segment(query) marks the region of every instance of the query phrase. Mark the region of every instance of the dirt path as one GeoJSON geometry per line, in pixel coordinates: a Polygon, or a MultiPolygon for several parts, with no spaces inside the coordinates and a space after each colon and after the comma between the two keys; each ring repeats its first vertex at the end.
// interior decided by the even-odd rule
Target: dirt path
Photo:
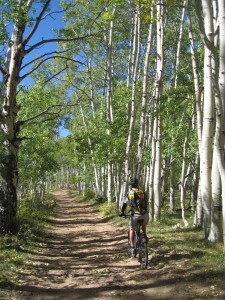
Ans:
{"type": "Polygon", "coordinates": [[[17,291],[13,293],[9,299],[36,300],[53,300],[66,299],[64,300],[87,299],[132,299],[136,300],[141,299],[183,299],[205,299],[207,298],[195,297],[206,288],[199,283],[195,284],[193,279],[190,292],[190,283],[185,280],[181,280],[181,276],[172,276],[170,272],[166,272],[166,266],[161,264],[151,266],[151,263],[147,270],[140,270],[139,265],[136,259],[128,257],[126,245],[126,234],[125,230],[121,228],[116,228],[112,223],[107,223],[101,215],[95,210],[94,206],[79,202],[67,195],[66,191],[62,191],[54,194],[60,207],[58,217],[53,220],[52,228],[49,233],[46,244],[42,244],[32,256],[27,266],[27,274],[21,274],[20,280],[15,287],[17,291]]]}

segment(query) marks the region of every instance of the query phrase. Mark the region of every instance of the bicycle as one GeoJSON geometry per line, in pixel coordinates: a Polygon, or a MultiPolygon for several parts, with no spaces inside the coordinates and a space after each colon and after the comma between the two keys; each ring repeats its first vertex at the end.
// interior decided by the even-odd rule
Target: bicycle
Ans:
{"type": "MultiPolygon", "coordinates": [[[[146,237],[142,230],[143,220],[138,220],[138,230],[134,232],[134,257],[137,257],[138,254],[138,260],[140,263],[141,270],[142,269],[146,269],[148,265],[148,243],[146,237]]],[[[128,231],[128,251],[131,255],[130,235],[130,231],[128,231]]],[[[131,217],[130,214],[129,217],[131,217]]]]}

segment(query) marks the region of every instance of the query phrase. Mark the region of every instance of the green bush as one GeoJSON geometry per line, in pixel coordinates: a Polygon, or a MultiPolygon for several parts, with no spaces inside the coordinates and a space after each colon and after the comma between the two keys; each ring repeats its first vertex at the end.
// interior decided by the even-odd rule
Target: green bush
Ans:
{"type": "Polygon", "coordinates": [[[84,196],[85,200],[89,200],[92,199],[96,197],[96,195],[95,191],[90,189],[86,189],[84,192],[84,196]]]}

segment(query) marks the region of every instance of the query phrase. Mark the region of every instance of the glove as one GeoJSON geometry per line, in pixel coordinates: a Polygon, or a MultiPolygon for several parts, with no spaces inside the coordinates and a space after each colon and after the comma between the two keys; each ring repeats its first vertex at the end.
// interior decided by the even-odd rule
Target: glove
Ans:
{"type": "Polygon", "coordinates": [[[134,216],[134,213],[131,209],[128,213],[129,216],[132,217],[134,216]]]}

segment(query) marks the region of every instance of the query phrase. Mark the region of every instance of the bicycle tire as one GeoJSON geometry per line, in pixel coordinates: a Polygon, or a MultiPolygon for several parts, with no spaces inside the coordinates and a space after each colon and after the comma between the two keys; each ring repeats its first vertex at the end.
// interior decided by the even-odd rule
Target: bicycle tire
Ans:
{"type": "Polygon", "coordinates": [[[128,252],[130,255],[131,251],[130,238],[130,231],[128,231],[128,238],[127,236],[128,244],[128,252]]]}
{"type": "Polygon", "coordinates": [[[148,265],[148,248],[147,241],[143,242],[143,240],[141,237],[141,245],[139,251],[139,260],[141,268],[142,269],[146,269],[148,265]]]}

